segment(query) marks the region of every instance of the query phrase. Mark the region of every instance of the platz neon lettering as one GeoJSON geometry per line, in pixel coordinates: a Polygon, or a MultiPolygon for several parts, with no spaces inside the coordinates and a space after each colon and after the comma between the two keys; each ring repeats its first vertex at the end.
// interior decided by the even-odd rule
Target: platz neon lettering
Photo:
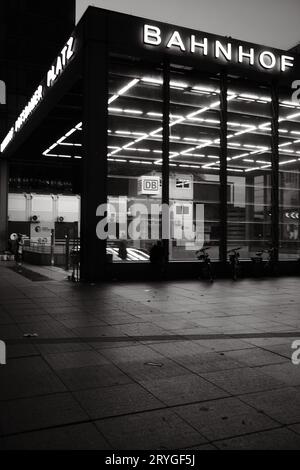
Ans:
{"type": "Polygon", "coordinates": [[[62,50],[60,54],[57,58],[55,63],[48,72],[47,75],[47,87],[51,87],[60,74],[62,73],[72,57],[73,57],[74,53],[74,38],[72,37],[71,36],[67,43],[62,50]]]}
{"type": "Polygon", "coordinates": [[[143,28],[143,41],[145,45],[165,47],[169,49],[185,53],[197,54],[204,57],[209,55],[213,58],[229,62],[235,62],[241,64],[246,64],[250,66],[257,66],[266,70],[279,70],[283,72],[294,66],[294,57],[282,54],[277,54],[268,50],[257,50],[253,47],[246,45],[238,44],[237,46],[229,42],[217,40],[211,40],[206,37],[198,37],[194,34],[186,35],[176,30],[164,36],[162,30],[157,26],[145,24],[143,28]]]}

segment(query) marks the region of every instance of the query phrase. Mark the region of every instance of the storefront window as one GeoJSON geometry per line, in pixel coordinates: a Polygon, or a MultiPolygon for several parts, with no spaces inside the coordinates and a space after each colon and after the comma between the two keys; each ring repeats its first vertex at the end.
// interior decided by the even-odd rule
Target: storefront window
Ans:
{"type": "Polygon", "coordinates": [[[258,250],[270,248],[271,242],[271,102],[270,91],[267,87],[247,85],[231,78],[228,84],[228,172],[227,178],[229,187],[228,204],[228,249],[235,247],[240,247],[241,258],[248,259],[255,254],[258,250]]]}
{"type": "Polygon", "coordinates": [[[300,203],[300,107],[298,103],[291,100],[291,91],[285,93],[281,93],[279,103],[279,222],[280,220],[279,235],[280,242],[279,249],[279,259],[283,260],[298,259],[300,254],[299,217],[300,203]]]}
{"type": "Polygon", "coordinates": [[[220,165],[219,149],[220,145],[219,81],[215,79],[193,77],[179,71],[175,71],[171,74],[170,83],[170,140],[169,173],[170,208],[172,215],[171,233],[169,249],[170,260],[197,260],[196,251],[205,246],[210,246],[210,256],[215,259],[219,259],[220,225],[219,173],[220,165]]]}
{"type": "Polygon", "coordinates": [[[161,73],[155,71],[155,67],[137,69],[135,65],[112,62],[109,75],[109,91],[108,112],[109,116],[108,135],[108,229],[107,252],[113,262],[148,262],[151,248],[161,237],[161,198],[162,186],[161,163],[156,161],[161,158],[162,150],[162,80],[161,73]]]}

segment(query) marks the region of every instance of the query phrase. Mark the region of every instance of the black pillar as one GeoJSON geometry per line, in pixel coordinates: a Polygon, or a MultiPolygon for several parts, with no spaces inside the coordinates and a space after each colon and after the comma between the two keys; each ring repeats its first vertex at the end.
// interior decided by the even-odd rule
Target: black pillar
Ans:
{"type": "Polygon", "coordinates": [[[279,108],[278,89],[276,83],[272,83],[271,89],[272,105],[272,124],[271,149],[272,147],[271,158],[272,169],[271,176],[271,233],[272,245],[274,248],[274,254],[275,260],[278,260],[279,240],[279,146],[278,148],[279,140],[279,125],[278,121],[279,117],[279,108]]]}
{"type": "MultiPolygon", "coordinates": [[[[253,248],[252,244],[254,239],[254,229],[255,225],[253,224],[255,216],[254,208],[255,202],[254,176],[248,174],[245,178],[245,195],[246,199],[245,216],[245,232],[246,240],[248,243],[248,248],[250,252],[253,248]]],[[[257,246],[254,248],[257,249],[257,246]]]]}
{"type": "Polygon", "coordinates": [[[220,78],[220,261],[225,264],[227,259],[227,74],[223,72],[220,78]]]}
{"type": "MultiPolygon", "coordinates": [[[[163,64],[163,128],[162,155],[163,159],[162,166],[162,204],[169,205],[169,146],[170,126],[169,128],[170,120],[170,68],[169,61],[166,59],[163,64]]],[[[165,260],[168,262],[169,258],[169,239],[164,239],[163,242],[165,260]]],[[[167,211],[162,214],[163,217],[169,216],[169,212],[167,211]]],[[[169,235],[170,238],[170,232],[169,235]]]]}
{"type": "Polygon", "coordinates": [[[9,186],[8,181],[9,181],[8,174],[8,165],[7,161],[3,160],[2,162],[0,159],[0,252],[7,249],[8,231],[8,190],[9,186]]]}
{"type": "Polygon", "coordinates": [[[84,92],[83,101],[83,150],[82,173],[83,182],[82,187],[81,216],[81,253],[80,257],[81,269],[81,280],[92,282],[106,279],[106,240],[99,239],[96,234],[96,226],[104,217],[96,215],[98,205],[107,203],[107,135],[108,65],[106,46],[95,41],[88,41],[84,56],[83,77],[84,83],[83,88],[84,92]]]}

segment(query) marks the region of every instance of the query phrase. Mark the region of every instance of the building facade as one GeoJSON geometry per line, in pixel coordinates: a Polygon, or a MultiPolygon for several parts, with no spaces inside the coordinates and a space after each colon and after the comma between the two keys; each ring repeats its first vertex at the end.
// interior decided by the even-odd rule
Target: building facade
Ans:
{"type": "Polygon", "coordinates": [[[94,8],[89,8],[64,46],[57,54],[44,79],[1,145],[2,158],[13,158],[23,166],[27,153],[44,168],[54,162],[63,174],[73,174],[74,191],[81,196],[81,277],[85,280],[105,279],[109,273],[139,273],[147,269],[151,247],[160,239],[170,272],[195,272],[196,251],[204,247],[210,247],[211,256],[221,271],[225,269],[228,249],[239,247],[241,258],[247,264],[257,251],[272,248],[282,266],[297,269],[300,251],[299,217],[300,197],[300,104],[296,80],[300,78],[299,54],[274,49],[154,21],[94,8]]]}

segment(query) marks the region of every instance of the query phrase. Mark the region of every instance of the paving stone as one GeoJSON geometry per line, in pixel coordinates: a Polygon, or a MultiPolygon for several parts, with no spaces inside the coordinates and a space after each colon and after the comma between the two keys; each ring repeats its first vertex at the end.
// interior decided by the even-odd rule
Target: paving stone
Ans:
{"type": "Polygon", "coordinates": [[[48,354],[44,356],[45,359],[54,370],[72,368],[78,368],[82,367],[99,365],[110,364],[100,353],[94,351],[90,351],[82,350],[84,351],[67,352],[63,352],[55,354],[48,354]]]}
{"type": "Polygon", "coordinates": [[[300,446],[300,436],[292,432],[291,430],[282,428],[284,429],[275,429],[245,436],[237,437],[223,441],[213,443],[220,449],[235,450],[299,450],[300,446]]]}
{"type": "Polygon", "coordinates": [[[241,400],[256,409],[265,413],[265,414],[283,424],[292,424],[300,421],[300,396],[299,389],[295,387],[290,387],[277,390],[273,390],[241,396],[241,400]]]}
{"type": "Polygon", "coordinates": [[[81,421],[89,419],[87,415],[69,392],[38,397],[15,400],[14,401],[0,402],[1,418],[1,424],[0,433],[4,435],[39,429],[81,421]]]}
{"type": "Polygon", "coordinates": [[[186,368],[187,369],[193,372],[198,373],[222,370],[242,367],[240,363],[224,356],[224,353],[218,352],[208,352],[208,349],[197,345],[193,342],[174,342],[172,343],[163,343],[151,345],[152,348],[167,356],[186,368]]]}
{"type": "Polygon", "coordinates": [[[300,434],[300,423],[296,423],[298,424],[290,425],[291,426],[287,427],[298,434],[300,434]]]}
{"type": "Polygon", "coordinates": [[[114,449],[127,450],[134,449],[138,450],[143,449],[167,450],[188,447],[206,442],[205,438],[196,431],[179,417],[169,410],[159,410],[105,420],[97,421],[96,424],[106,438],[114,449]]]}
{"type": "Polygon", "coordinates": [[[275,388],[281,388],[285,386],[284,383],[268,375],[261,372],[257,369],[253,369],[246,366],[245,368],[233,369],[221,371],[205,373],[201,373],[201,376],[212,383],[234,395],[265,390],[271,390],[275,388]]]}
{"type": "Polygon", "coordinates": [[[107,387],[129,383],[133,381],[125,374],[112,364],[107,365],[94,366],[75,368],[69,368],[57,371],[58,375],[67,388],[72,391],[85,390],[94,388],[107,387]]]}
{"type": "MultiPolygon", "coordinates": [[[[13,358],[18,358],[30,356],[35,356],[39,355],[39,352],[35,345],[29,344],[24,344],[23,342],[19,344],[7,344],[7,360],[9,360],[13,358]]],[[[1,372],[0,375],[1,377],[1,372]]]]}
{"type": "MultiPolygon", "coordinates": [[[[252,349],[247,349],[232,351],[225,352],[224,354],[226,358],[229,358],[242,364],[251,367],[258,366],[262,366],[266,364],[279,364],[283,365],[286,361],[286,359],[279,355],[274,353],[257,348],[250,348],[252,349]]],[[[263,367],[258,370],[263,371],[263,367]]]]}
{"type": "Polygon", "coordinates": [[[110,450],[110,447],[106,441],[97,430],[93,424],[89,424],[87,423],[43,430],[0,439],[0,450],[84,450],[110,450]]]}
{"type": "Polygon", "coordinates": [[[156,397],[167,405],[172,406],[184,403],[189,403],[215,399],[228,396],[228,393],[222,390],[203,379],[194,374],[187,375],[181,375],[181,376],[165,378],[154,380],[141,381],[140,383],[156,397]]]}
{"type": "Polygon", "coordinates": [[[194,341],[197,345],[202,346],[215,352],[221,352],[237,350],[253,348],[253,346],[246,341],[241,340],[232,338],[228,339],[224,339],[222,334],[217,338],[210,339],[209,336],[207,339],[195,340],[194,341]]]}
{"type": "Polygon", "coordinates": [[[300,385],[300,366],[296,366],[289,362],[285,361],[285,363],[279,364],[268,365],[259,368],[260,371],[283,382],[288,386],[296,386],[300,385]]]}
{"type": "Polygon", "coordinates": [[[49,354],[53,354],[69,352],[85,351],[93,349],[88,343],[84,342],[69,341],[65,342],[62,338],[60,341],[52,343],[45,340],[45,343],[36,343],[35,345],[36,349],[40,352],[40,354],[44,356],[49,354]]]}
{"type": "Polygon", "coordinates": [[[300,320],[299,311],[300,295],[298,278],[240,280],[238,287],[230,280],[221,280],[209,286],[198,281],[120,283],[92,286],[64,282],[65,272],[48,269],[46,275],[55,279],[38,285],[0,265],[0,338],[8,341],[8,364],[0,368],[0,420],[11,434],[0,439],[0,448],[67,449],[148,448],[166,449],[267,448],[293,448],[300,436],[300,395],[299,368],[291,364],[291,341],[300,338],[300,320]],[[38,339],[22,339],[25,332],[39,333],[38,339]],[[97,419],[97,429],[91,421],[97,419]],[[286,331],[293,335],[284,337],[286,331]]]}
{"type": "Polygon", "coordinates": [[[8,361],[6,366],[0,368],[0,400],[5,400],[59,392],[66,391],[65,387],[59,379],[45,362],[39,357],[27,357],[25,358],[12,359],[8,361]]]}
{"type": "Polygon", "coordinates": [[[153,409],[162,408],[164,405],[141,386],[137,384],[125,384],[125,385],[101,388],[76,392],[74,394],[83,407],[92,419],[96,419],[138,412],[153,409]]]}
{"type": "Polygon", "coordinates": [[[9,324],[5,325],[0,325],[0,336],[1,340],[5,340],[22,338],[23,336],[23,334],[20,328],[13,324],[9,324]]]}
{"type": "Polygon", "coordinates": [[[277,426],[277,422],[273,420],[235,398],[225,398],[196,404],[181,406],[172,410],[179,415],[196,429],[210,441],[216,440],[273,428],[277,426]]]}

